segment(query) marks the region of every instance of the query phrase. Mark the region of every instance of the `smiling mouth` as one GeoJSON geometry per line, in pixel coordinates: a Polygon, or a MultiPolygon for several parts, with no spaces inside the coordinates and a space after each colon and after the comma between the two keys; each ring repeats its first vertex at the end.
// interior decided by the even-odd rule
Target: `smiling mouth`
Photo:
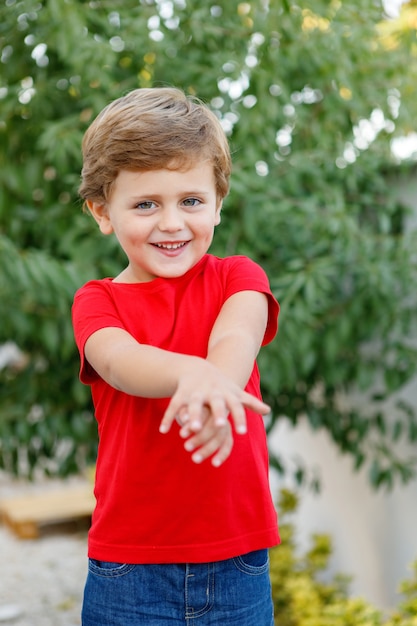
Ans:
{"type": "Polygon", "coordinates": [[[181,242],[179,243],[155,243],[154,245],[159,248],[162,249],[171,250],[175,250],[179,249],[183,247],[188,243],[186,242],[181,242]]]}

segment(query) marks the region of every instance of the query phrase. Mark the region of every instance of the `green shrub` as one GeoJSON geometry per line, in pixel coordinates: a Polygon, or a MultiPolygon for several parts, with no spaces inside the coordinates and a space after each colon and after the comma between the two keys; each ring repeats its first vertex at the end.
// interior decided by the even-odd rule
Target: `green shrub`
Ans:
{"type": "Polygon", "coordinates": [[[348,591],[349,577],[342,575],[337,575],[327,582],[323,582],[320,577],[327,569],[332,552],[331,538],[324,534],[314,534],[311,538],[311,548],[304,554],[298,555],[295,536],[295,528],[290,516],[297,509],[298,499],[295,494],[283,489],[280,494],[279,504],[281,545],[270,550],[272,591],[276,617],[275,624],[281,626],[417,626],[417,560],[413,566],[413,577],[401,584],[400,589],[404,599],[395,610],[388,616],[364,599],[349,597],[348,591]]]}
{"type": "MultiPolygon", "coordinates": [[[[0,10],[0,345],[13,340],[27,357],[20,369],[5,367],[0,372],[0,468],[23,475],[39,471],[66,474],[77,472],[95,458],[97,433],[89,393],[77,381],[79,359],[72,335],[70,312],[73,293],[85,280],[118,274],[126,262],[114,238],[103,238],[89,217],[82,214],[78,195],[82,136],[90,121],[109,101],[134,88],[173,84],[203,99],[225,124],[232,148],[234,164],[231,191],[225,203],[221,228],[216,232],[212,250],[217,255],[247,254],[264,267],[281,307],[279,339],[263,349],[259,358],[264,399],[273,407],[270,429],[283,417],[295,425],[306,418],[313,429],[325,431],[340,451],[350,455],[357,469],[365,467],[374,488],[409,481],[417,472],[417,460],[395,444],[417,443],[417,409],[411,402],[399,401],[397,393],[417,372],[417,346],[408,338],[417,336],[417,230],[408,227],[409,209],[397,194],[415,179],[415,160],[398,163],[391,151],[391,142],[414,130],[417,115],[415,30],[406,28],[404,20],[384,22],[382,0],[252,0],[248,1],[76,0],[2,0],[0,10]],[[358,388],[371,402],[349,408],[339,399],[356,397],[358,388]],[[374,128],[375,137],[365,141],[361,127],[374,128]]],[[[284,454],[270,459],[278,470],[291,466],[284,454]]],[[[295,477],[307,483],[310,475],[300,465],[295,477]]]]}

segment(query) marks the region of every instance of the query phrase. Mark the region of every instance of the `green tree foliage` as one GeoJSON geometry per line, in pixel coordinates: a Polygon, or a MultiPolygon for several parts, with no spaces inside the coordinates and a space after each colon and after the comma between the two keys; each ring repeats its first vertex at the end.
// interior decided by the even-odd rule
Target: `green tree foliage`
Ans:
{"type": "Polygon", "coordinates": [[[311,548],[301,555],[297,545],[297,538],[291,516],[298,506],[297,498],[292,493],[285,490],[281,492],[278,507],[280,512],[282,544],[270,551],[272,594],[274,603],[276,624],[280,626],[417,626],[417,562],[413,564],[412,577],[402,583],[399,590],[403,597],[396,609],[384,616],[382,611],[362,598],[348,596],[349,577],[341,574],[334,576],[330,579],[327,571],[332,553],[332,541],[328,535],[315,535],[311,537],[311,548]]]}
{"type": "MultiPolygon", "coordinates": [[[[82,134],[99,110],[113,99],[135,87],[175,85],[202,98],[216,111],[229,135],[235,162],[232,188],[212,250],[219,255],[246,253],[264,266],[282,306],[280,338],[261,355],[264,396],[274,409],[271,426],[281,417],[296,422],[305,415],[313,428],[325,428],[342,451],[351,454],[357,468],[367,461],[373,485],[391,485],[396,478],[407,480],[413,474],[415,459],[395,455],[395,441],[417,439],[417,422],[413,410],[402,402],[391,415],[384,413],[382,401],[396,393],[416,372],[416,351],[412,341],[416,318],[415,233],[406,228],[407,212],[394,196],[392,180],[403,167],[394,160],[389,147],[392,137],[410,132],[417,110],[415,65],[409,63],[416,31],[381,30],[382,8],[375,0],[277,0],[248,2],[188,0],[5,0],[0,9],[0,261],[0,343],[14,340],[26,357],[15,367],[4,367],[0,373],[0,464],[9,470],[40,468],[72,472],[94,454],[95,432],[88,391],[77,382],[78,359],[72,337],[69,312],[73,293],[86,279],[117,273],[124,261],[113,240],[101,237],[77,199],[82,134]],[[368,412],[340,401],[355,389],[373,399],[368,412]]],[[[273,458],[276,467],[285,467],[285,459],[273,458]]]]}

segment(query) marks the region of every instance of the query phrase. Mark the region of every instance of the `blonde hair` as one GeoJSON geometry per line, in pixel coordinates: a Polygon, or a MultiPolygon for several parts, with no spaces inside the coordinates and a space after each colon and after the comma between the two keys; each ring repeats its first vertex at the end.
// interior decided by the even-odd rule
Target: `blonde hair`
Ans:
{"type": "Polygon", "coordinates": [[[120,170],[186,169],[200,159],[213,163],[217,197],[221,200],[228,194],[231,169],[230,150],[226,136],[217,117],[205,104],[175,88],[145,88],[135,90],[109,104],[95,119],[85,133],[82,145],[83,157],[82,181],[78,192],[84,200],[106,202],[109,198],[113,184],[120,170]]]}

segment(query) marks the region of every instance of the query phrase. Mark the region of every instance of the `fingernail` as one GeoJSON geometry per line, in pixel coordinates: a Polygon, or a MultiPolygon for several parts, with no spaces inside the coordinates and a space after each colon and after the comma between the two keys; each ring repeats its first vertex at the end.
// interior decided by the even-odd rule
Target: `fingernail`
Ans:
{"type": "Polygon", "coordinates": [[[236,432],[239,434],[246,434],[247,430],[246,426],[244,425],[238,425],[236,428],[236,432]]]}
{"type": "Polygon", "coordinates": [[[184,445],[184,448],[188,451],[192,451],[194,448],[194,446],[191,441],[187,441],[184,445]]]}
{"type": "Polygon", "coordinates": [[[203,460],[202,456],[201,455],[197,453],[192,456],[193,463],[194,462],[197,464],[201,463],[203,460]]]}
{"type": "Polygon", "coordinates": [[[159,428],[159,432],[163,434],[167,433],[168,431],[168,426],[164,424],[161,424],[159,428]]]}
{"type": "Polygon", "coordinates": [[[217,458],[213,458],[212,463],[213,466],[215,467],[219,467],[221,464],[221,460],[217,458]]]}

